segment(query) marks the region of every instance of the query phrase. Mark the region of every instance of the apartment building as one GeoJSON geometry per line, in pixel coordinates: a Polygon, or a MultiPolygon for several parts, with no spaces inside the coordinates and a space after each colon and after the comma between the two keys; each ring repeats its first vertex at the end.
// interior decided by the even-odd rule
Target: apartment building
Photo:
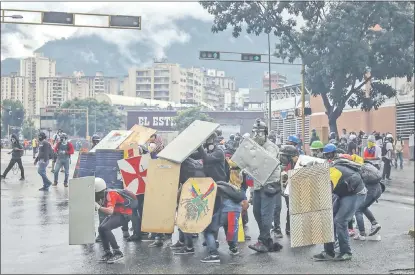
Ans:
{"type": "Polygon", "coordinates": [[[181,76],[180,80],[182,88],[181,91],[180,103],[189,104],[198,104],[205,100],[203,99],[204,87],[204,72],[199,68],[191,68],[187,69],[181,69],[181,76]]]}
{"type": "Polygon", "coordinates": [[[217,109],[235,109],[236,82],[234,77],[227,77],[224,71],[221,71],[213,69],[204,70],[205,86],[205,92],[203,98],[206,103],[213,106],[217,109]]]}
{"type": "Polygon", "coordinates": [[[40,94],[38,93],[40,84],[38,80],[42,77],[54,77],[56,74],[56,61],[43,56],[43,53],[35,53],[33,57],[24,58],[20,60],[20,76],[29,78],[30,92],[29,97],[28,102],[29,100],[27,111],[29,115],[39,115],[41,106],[40,104],[41,100],[40,94]]]}
{"type": "Polygon", "coordinates": [[[40,103],[39,101],[41,107],[52,107],[50,106],[58,107],[66,101],[71,99],[71,92],[72,84],[71,86],[72,77],[67,77],[56,76],[54,77],[43,77],[39,78],[38,93],[39,93],[40,103]]]}
{"type": "Polygon", "coordinates": [[[16,72],[5,76],[1,76],[1,100],[9,99],[14,100],[19,100],[23,105],[26,110],[29,108],[29,97],[31,93],[31,87],[28,77],[19,76],[16,72]]]}
{"type": "Polygon", "coordinates": [[[116,77],[112,77],[104,76],[103,72],[98,72],[93,76],[85,76],[83,72],[75,72],[71,78],[71,98],[78,98],[82,99],[89,98],[94,98],[96,94],[100,94],[104,93],[118,95],[120,88],[120,80],[116,77]]]}
{"type": "MultiPolygon", "coordinates": [[[[280,88],[287,84],[287,77],[276,72],[272,72],[271,70],[271,89],[275,89],[280,88]]],[[[269,89],[269,71],[265,72],[262,78],[262,87],[265,89],[269,89]]]]}

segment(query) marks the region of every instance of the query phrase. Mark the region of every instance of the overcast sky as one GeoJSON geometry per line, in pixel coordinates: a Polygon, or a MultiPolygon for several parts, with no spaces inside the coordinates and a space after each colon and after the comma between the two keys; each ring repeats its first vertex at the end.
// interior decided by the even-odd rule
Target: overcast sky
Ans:
{"type": "MultiPolygon", "coordinates": [[[[39,2],[35,3],[27,2],[1,2],[2,9],[16,9],[72,12],[89,13],[87,12],[97,13],[127,15],[138,15],[142,16],[142,31],[124,30],[116,30],[89,28],[80,28],[56,26],[27,25],[17,24],[13,25],[18,28],[18,32],[2,32],[6,28],[2,23],[1,46],[1,61],[9,57],[18,58],[31,56],[35,50],[51,40],[63,38],[67,38],[74,35],[79,36],[93,34],[97,34],[107,41],[117,44],[121,52],[128,56],[130,52],[125,48],[131,43],[139,40],[154,47],[155,56],[163,56],[164,48],[172,43],[183,43],[189,40],[189,35],[181,30],[178,30],[174,24],[168,24],[177,19],[193,17],[205,21],[209,21],[214,18],[196,2],[124,2],[120,3],[76,2],[39,2]]],[[[23,21],[32,22],[40,22],[40,18],[39,14],[29,13],[18,13],[24,16],[23,21]]],[[[83,23],[93,20],[100,24],[98,17],[91,17],[87,18],[81,18],[83,23]]],[[[4,15],[11,15],[9,12],[4,15]]]]}

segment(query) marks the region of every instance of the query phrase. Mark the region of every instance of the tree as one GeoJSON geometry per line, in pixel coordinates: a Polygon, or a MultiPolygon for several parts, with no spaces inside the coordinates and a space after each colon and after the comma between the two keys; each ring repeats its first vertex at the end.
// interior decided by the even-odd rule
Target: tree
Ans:
{"type": "Polygon", "coordinates": [[[279,40],[275,48],[275,57],[292,62],[299,58],[304,62],[306,84],[314,96],[320,95],[323,101],[331,130],[337,133],[337,121],[347,103],[353,107],[358,107],[366,111],[379,108],[386,98],[394,97],[396,92],[391,86],[382,83],[383,80],[395,77],[411,76],[414,71],[414,32],[413,3],[405,2],[323,2],[319,1],[297,2],[273,1],[275,2],[201,2],[202,6],[215,16],[212,32],[224,31],[228,25],[233,26],[233,36],[238,37],[242,31],[242,27],[246,25],[246,32],[258,35],[262,33],[273,33],[279,40]],[[370,97],[366,98],[363,88],[368,81],[370,85],[370,97]],[[364,75],[370,67],[371,76],[364,79],[364,75]],[[383,31],[372,31],[378,23],[383,31]],[[299,28],[296,23],[304,21],[304,26],[299,28]]]}
{"type": "MultiPolygon", "coordinates": [[[[112,130],[120,128],[124,120],[123,116],[119,114],[117,108],[112,106],[105,102],[99,102],[93,98],[81,99],[76,98],[65,102],[61,105],[61,108],[76,109],[88,109],[89,129],[89,134],[92,135],[95,131],[95,126],[97,132],[107,133],[112,130]]],[[[59,112],[56,114],[57,118],[57,123],[59,128],[69,135],[74,135],[74,128],[77,136],[86,136],[86,112],[82,113],[66,112],[68,113],[59,112]]]]}
{"type": "Polygon", "coordinates": [[[30,118],[26,118],[23,123],[22,128],[22,133],[25,139],[26,138],[32,139],[37,135],[37,131],[34,124],[33,120],[30,118]]]}
{"type": "Polygon", "coordinates": [[[16,132],[16,129],[18,129],[22,126],[24,119],[25,115],[25,111],[23,105],[20,101],[16,100],[4,99],[6,100],[2,100],[2,114],[1,118],[2,126],[2,130],[1,132],[2,136],[6,136],[8,132],[9,126],[13,128],[13,130],[9,130],[10,134],[16,132]]]}
{"type": "Polygon", "coordinates": [[[173,118],[173,120],[175,124],[175,129],[180,132],[187,128],[188,126],[196,120],[207,121],[211,122],[214,120],[205,113],[201,112],[201,108],[197,107],[193,107],[182,111],[179,111],[177,116],[173,118]]]}

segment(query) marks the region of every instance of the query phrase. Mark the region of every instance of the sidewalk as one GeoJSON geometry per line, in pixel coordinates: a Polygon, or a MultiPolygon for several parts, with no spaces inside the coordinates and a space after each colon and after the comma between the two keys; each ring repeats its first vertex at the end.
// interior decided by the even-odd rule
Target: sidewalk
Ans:
{"type": "Polygon", "coordinates": [[[414,197],[414,184],[415,162],[407,160],[404,160],[404,166],[402,170],[398,167],[396,170],[393,166],[391,172],[391,181],[385,181],[386,188],[385,193],[390,193],[396,195],[403,196],[414,197]]]}

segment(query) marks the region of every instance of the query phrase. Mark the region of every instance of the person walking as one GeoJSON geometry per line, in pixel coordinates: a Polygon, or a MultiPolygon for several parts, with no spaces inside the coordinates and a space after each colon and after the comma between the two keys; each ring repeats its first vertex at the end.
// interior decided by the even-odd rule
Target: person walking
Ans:
{"type": "Polygon", "coordinates": [[[12,158],[9,163],[9,164],[5,170],[4,171],[1,177],[3,179],[5,179],[8,173],[13,167],[17,162],[18,165],[21,173],[21,177],[20,180],[25,180],[24,171],[24,170],[21,158],[23,154],[23,150],[24,150],[21,144],[20,144],[16,134],[11,134],[12,151],[7,154],[12,154],[12,158]]]}
{"type": "Polygon", "coordinates": [[[43,182],[43,187],[40,188],[39,191],[48,191],[50,186],[52,185],[52,183],[48,178],[46,173],[46,169],[49,163],[49,161],[52,156],[52,148],[50,144],[47,139],[46,135],[44,132],[40,132],[38,137],[39,143],[39,152],[35,160],[34,164],[39,166],[38,167],[38,173],[41,177],[43,182]]]}
{"type": "Polygon", "coordinates": [[[400,162],[400,169],[403,169],[403,153],[404,143],[401,136],[399,135],[398,135],[394,145],[395,149],[395,169],[397,169],[398,163],[398,158],[400,162]]]}
{"type": "Polygon", "coordinates": [[[38,142],[35,136],[32,141],[33,158],[34,159],[36,158],[36,156],[38,149],[38,142]]]}
{"type": "Polygon", "coordinates": [[[69,173],[70,157],[74,152],[74,148],[71,142],[68,141],[66,133],[61,133],[60,138],[59,136],[60,139],[55,145],[54,151],[57,157],[55,169],[54,174],[54,182],[51,186],[57,186],[58,182],[59,172],[62,166],[63,167],[64,167],[65,174],[64,183],[64,187],[68,187],[69,173]]]}

